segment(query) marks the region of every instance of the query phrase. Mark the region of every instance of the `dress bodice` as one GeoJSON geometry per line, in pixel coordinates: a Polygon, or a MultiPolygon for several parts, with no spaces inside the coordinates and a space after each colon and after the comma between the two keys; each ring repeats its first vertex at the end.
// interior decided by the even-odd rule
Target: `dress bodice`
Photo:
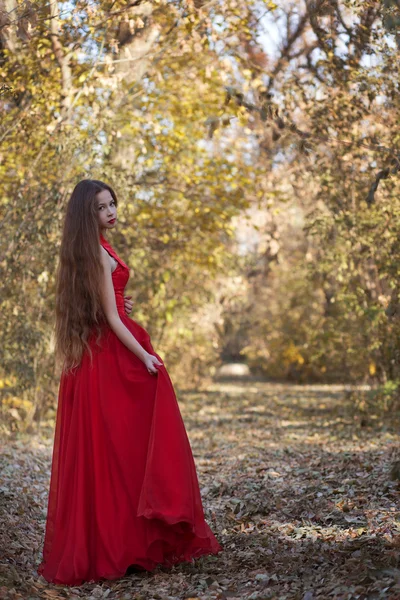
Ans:
{"type": "Polygon", "coordinates": [[[130,272],[129,267],[125,264],[102,234],[100,232],[100,243],[105,249],[117,262],[117,266],[112,273],[112,278],[115,294],[118,312],[122,312],[122,314],[126,315],[124,303],[124,291],[130,276],[130,272]]]}

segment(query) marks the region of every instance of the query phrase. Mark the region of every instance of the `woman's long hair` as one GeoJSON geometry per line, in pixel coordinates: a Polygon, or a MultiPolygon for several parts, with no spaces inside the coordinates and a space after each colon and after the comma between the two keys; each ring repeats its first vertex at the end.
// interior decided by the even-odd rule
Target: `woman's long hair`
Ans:
{"type": "Polygon", "coordinates": [[[92,352],[87,340],[92,330],[97,332],[96,343],[98,344],[106,318],[100,299],[102,269],[100,242],[100,236],[96,195],[103,190],[108,190],[113,197],[116,207],[118,203],[116,195],[110,186],[98,180],[82,180],[75,186],[68,203],[64,221],[59,259],[56,276],[55,325],[54,329],[56,363],[60,361],[64,372],[71,371],[80,364],[85,349],[87,349],[92,362],[92,352]]]}

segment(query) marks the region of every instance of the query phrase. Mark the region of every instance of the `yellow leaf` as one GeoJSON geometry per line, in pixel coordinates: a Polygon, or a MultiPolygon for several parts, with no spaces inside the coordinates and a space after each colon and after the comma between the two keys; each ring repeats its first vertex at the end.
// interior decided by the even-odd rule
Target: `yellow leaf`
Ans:
{"type": "Polygon", "coordinates": [[[374,362],[371,362],[369,365],[369,373],[372,377],[373,376],[376,374],[376,366],[374,362]]]}

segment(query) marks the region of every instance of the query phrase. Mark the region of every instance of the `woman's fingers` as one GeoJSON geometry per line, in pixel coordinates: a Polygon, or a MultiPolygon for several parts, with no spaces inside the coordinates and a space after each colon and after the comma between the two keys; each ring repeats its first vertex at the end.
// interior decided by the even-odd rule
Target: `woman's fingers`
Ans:
{"type": "Polygon", "coordinates": [[[132,298],[132,296],[124,296],[124,303],[126,312],[129,313],[132,311],[133,303],[133,301],[128,298],[132,298]]]}

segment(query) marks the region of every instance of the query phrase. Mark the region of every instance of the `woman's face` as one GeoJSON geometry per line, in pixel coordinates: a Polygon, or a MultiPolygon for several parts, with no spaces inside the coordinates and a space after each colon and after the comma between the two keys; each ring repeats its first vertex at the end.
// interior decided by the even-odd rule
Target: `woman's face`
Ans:
{"type": "Polygon", "coordinates": [[[117,214],[116,213],[116,206],[113,198],[108,190],[103,190],[96,195],[99,227],[104,230],[111,229],[115,227],[117,214]]]}

